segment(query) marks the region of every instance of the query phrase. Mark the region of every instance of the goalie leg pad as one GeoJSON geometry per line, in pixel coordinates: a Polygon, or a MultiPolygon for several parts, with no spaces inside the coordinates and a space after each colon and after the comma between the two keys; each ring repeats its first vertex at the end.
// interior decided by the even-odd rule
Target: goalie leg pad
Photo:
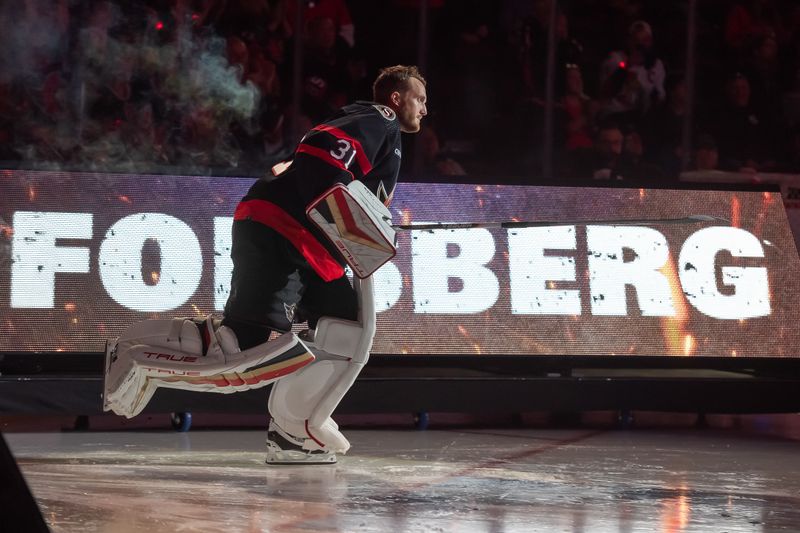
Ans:
{"type": "Polygon", "coordinates": [[[295,334],[287,333],[267,342],[244,351],[239,351],[233,334],[226,326],[216,328],[210,319],[197,326],[193,322],[194,336],[214,335],[209,342],[192,338],[191,329],[175,326],[176,321],[154,320],[136,324],[123,334],[117,342],[107,346],[104,391],[104,409],[131,418],[143,410],[157,387],[165,387],[207,392],[230,393],[262,387],[311,363],[315,356],[295,334]],[[174,349],[176,342],[170,335],[178,329],[185,333],[177,345],[192,348],[206,344],[205,356],[202,350],[187,352],[174,349]],[[133,334],[140,334],[148,343],[141,343],[133,334]]]}
{"type": "Polygon", "coordinates": [[[318,450],[345,453],[351,446],[330,417],[367,362],[375,331],[375,315],[371,277],[363,280],[354,279],[360,306],[360,322],[355,322],[326,317],[320,318],[313,340],[309,344],[318,359],[315,363],[277,382],[270,393],[269,410],[274,423],[285,432],[303,441],[302,448],[309,451],[318,450]]]}

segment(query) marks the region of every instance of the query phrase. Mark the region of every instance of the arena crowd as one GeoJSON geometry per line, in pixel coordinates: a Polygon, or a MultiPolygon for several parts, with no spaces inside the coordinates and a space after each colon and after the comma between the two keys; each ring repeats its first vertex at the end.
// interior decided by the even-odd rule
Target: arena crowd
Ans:
{"type": "Polygon", "coordinates": [[[0,160],[5,168],[258,176],[291,154],[303,133],[343,104],[372,96],[370,84],[379,67],[397,63],[413,64],[423,56],[431,111],[420,136],[408,139],[401,179],[439,181],[468,175],[518,183],[600,180],[674,182],[682,170],[800,173],[800,4],[789,0],[703,0],[698,5],[694,98],[688,99],[686,60],[688,1],[628,0],[426,0],[216,0],[27,0],[3,3],[0,12],[0,160]],[[555,65],[554,176],[542,176],[548,27],[555,20],[555,65]],[[427,52],[420,57],[420,8],[427,7],[427,52]],[[690,154],[684,154],[684,116],[692,111],[690,154]],[[304,28],[295,28],[300,6],[304,28]],[[293,72],[297,59],[302,59],[302,73],[293,72]]]}

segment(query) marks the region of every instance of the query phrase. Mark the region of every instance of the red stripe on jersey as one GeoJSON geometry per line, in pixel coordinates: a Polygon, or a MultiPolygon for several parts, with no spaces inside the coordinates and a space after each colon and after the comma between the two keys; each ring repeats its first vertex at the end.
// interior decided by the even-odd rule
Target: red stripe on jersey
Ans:
{"type": "Polygon", "coordinates": [[[239,202],[234,214],[234,220],[253,220],[273,229],[289,240],[293,245],[303,256],[324,281],[332,281],[344,276],[344,269],[315,237],[312,233],[277,205],[265,200],[256,199],[239,202]]]}
{"type": "Polygon", "coordinates": [[[327,132],[337,138],[345,140],[352,144],[356,151],[355,157],[361,169],[363,175],[365,175],[372,170],[372,166],[359,141],[346,133],[342,130],[333,126],[322,124],[313,128],[313,130],[327,132]]]}
{"type": "Polygon", "coordinates": [[[351,171],[348,170],[342,161],[335,158],[327,151],[316,147],[305,144],[300,144],[296,152],[297,153],[305,153],[322,160],[331,165],[350,174],[351,180],[355,179],[351,171]]]}

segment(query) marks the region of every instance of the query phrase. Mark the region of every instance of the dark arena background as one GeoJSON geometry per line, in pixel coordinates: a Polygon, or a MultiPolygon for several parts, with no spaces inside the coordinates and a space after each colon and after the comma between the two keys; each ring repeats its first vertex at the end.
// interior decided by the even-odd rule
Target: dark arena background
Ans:
{"type": "Polygon", "coordinates": [[[800,531],[800,256],[800,6],[788,0],[142,0],[22,0],[0,4],[0,369],[0,532],[269,531],[800,531]],[[292,155],[304,133],[350,101],[372,99],[371,85],[380,68],[396,64],[417,64],[427,81],[428,112],[417,135],[403,135],[402,168],[390,208],[394,224],[531,222],[523,227],[399,231],[396,256],[374,274],[378,326],[371,358],[333,416],[354,447],[334,465],[265,466],[268,388],[221,396],[160,388],[143,414],[128,420],[102,411],[104,345],[131,324],[145,319],[221,315],[230,289],[232,212],[250,186],[292,155]]]}

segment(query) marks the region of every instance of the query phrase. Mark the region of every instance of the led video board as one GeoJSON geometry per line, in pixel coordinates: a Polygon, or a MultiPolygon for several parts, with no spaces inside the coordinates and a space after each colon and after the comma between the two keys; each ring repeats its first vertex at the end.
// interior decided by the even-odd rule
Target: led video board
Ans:
{"type": "MultiPolygon", "coordinates": [[[[798,254],[778,192],[761,192],[402,183],[396,188],[392,209],[395,223],[549,221],[552,225],[501,229],[480,228],[400,231],[397,256],[375,274],[378,330],[372,353],[425,354],[796,356],[798,349],[800,277],[798,254]]],[[[101,351],[104,341],[139,319],[221,313],[229,291],[232,212],[253,179],[15,171],[0,172],[0,351],[101,351]]]]}

